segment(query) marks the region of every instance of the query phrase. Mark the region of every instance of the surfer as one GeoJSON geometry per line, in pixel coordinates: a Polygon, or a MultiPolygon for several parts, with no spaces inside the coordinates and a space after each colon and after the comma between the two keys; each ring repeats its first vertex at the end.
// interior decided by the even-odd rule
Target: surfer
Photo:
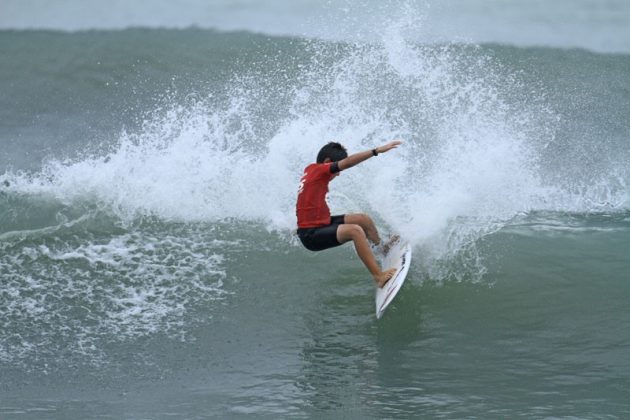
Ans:
{"type": "Polygon", "coordinates": [[[341,171],[352,167],[370,158],[386,152],[400,145],[402,141],[393,141],[382,146],[348,156],[346,149],[340,143],[330,142],[322,147],[317,156],[316,162],[307,166],[301,179],[299,186],[296,210],[298,225],[297,233],[303,245],[311,251],[319,251],[338,246],[349,241],[353,241],[358,255],[372,275],[377,286],[381,288],[390,280],[397,269],[391,268],[383,271],[377,262],[369,242],[373,243],[375,248],[386,252],[390,244],[399,238],[393,237],[388,244],[381,244],[381,239],[372,219],[366,214],[331,215],[326,200],[329,182],[339,175],[341,171]]]}

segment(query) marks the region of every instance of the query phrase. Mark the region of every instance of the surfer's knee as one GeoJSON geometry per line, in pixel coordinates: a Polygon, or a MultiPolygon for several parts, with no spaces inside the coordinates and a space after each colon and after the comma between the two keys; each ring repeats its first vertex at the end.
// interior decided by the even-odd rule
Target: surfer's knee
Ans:
{"type": "Polygon", "coordinates": [[[353,225],[348,225],[349,231],[350,234],[353,240],[365,238],[366,236],[364,229],[359,225],[357,224],[351,224],[353,225]]]}
{"type": "Polygon", "coordinates": [[[360,225],[356,224],[344,224],[339,226],[338,231],[338,238],[344,241],[347,240],[360,240],[361,237],[366,237],[365,233],[363,229],[360,225]]]}

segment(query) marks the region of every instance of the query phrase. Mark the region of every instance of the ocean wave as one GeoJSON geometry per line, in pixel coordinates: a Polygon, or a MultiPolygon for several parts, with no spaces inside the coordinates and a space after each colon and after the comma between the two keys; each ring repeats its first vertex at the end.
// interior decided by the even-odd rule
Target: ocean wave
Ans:
{"type": "MultiPolygon", "coordinates": [[[[87,232],[99,231],[91,214],[105,214],[109,224],[127,226],[152,218],[164,223],[215,224],[227,221],[265,226],[289,243],[295,244],[295,199],[299,178],[325,142],[338,139],[352,152],[371,148],[396,137],[404,140],[404,146],[345,172],[331,184],[330,207],[334,213],[369,212],[383,229],[402,233],[419,251],[417,262],[430,278],[483,277],[485,270],[479,242],[509,225],[523,214],[546,212],[587,214],[626,212],[628,208],[627,121],[617,115],[624,115],[625,57],[566,51],[451,44],[426,46],[408,39],[416,20],[403,19],[390,26],[378,43],[305,42],[297,39],[197,31],[134,31],[112,34],[93,33],[58,36],[59,46],[70,42],[76,47],[94,38],[112,46],[129,36],[129,50],[114,57],[128,63],[146,42],[154,46],[156,36],[177,45],[192,36],[191,50],[200,54],[205,41],[211,46],[208,61],[190,62],[165,50],[159,50],[174,72],[200,74],[204,66],[221,75],[195,85],[182,85],[145,106],[136,123],[118,131],[107,127],[105,140],[73,135],[64,142],[73,152],[54,152],[35,170],[7,170],[0,177],[0,211],[3,216],[2,235],[7,241],[57,232],[88,216],[87,232]],[[217,46],[229,39],[232,50],[217,46]],[[566,63],[575,64],[567,78],[566,63]],[[589,89],[563,88],[562,83],[589,89]]],[[[97,107],[105,100],[128,110],[97,83],[81,94],[97,107]]],[[[126,68],[135,77],[121,80],[123,86],[161,69],[159,59],[138,71],[126,68]]],[[[147,84],[156,89],[169,79],[167,70],[147,84]]],[[[135,98],[135,91],[119,88],[129,98],[135,98]]],[[[95,113],[95,122],[106,120],[103,113],[95,113]]],[[[82,114],[68,113],[83,122],[82,114]]],[[[84,81],[84,71],[74,76],[84,81]]]]}
{"type": "Polygon", "coordinates": [[[103,151],[82,153],[71,159],[52,157],[37,171],[7,171],[0,179],[7,202],[5,211],[21,213],[11,208],[10,196],[46,197],[53,202],[47,218],[58,217],[54,208],[102,210],[127,223],[146,216],[174,222],[216,222],[227,219],[266,224],[271,230],[290,231],[295,227],[294,203],[297,184],[303,168],[327,140],[338,139],[352,151],[365,149],[399,136],[406,142],[403,147],[344,173],[333,185],[330,204],[334,212],[367,211],[382,225],[404,234],[414,245],[422,246],[428,263],[455,257],[481,237],[498,230],[519,214],[535,211],[579,212],[626,211],[628,204],[628,172],[622,138],[583,138],[581,143],[561,132],[562,113],[550,103],[547,88],[511,71],[513,49],[486,50],[476,46],[457,45],[422,46],[405,38],[411,21],[404,20],[389,28],[379,44],[285,43],[292,56],[298,52],[303,56],[288,68],[281,54],[268,56],[268,61],[244,60],[240,73],[223,81],[219,94],[167,97],[136,129],[119,132],[103,151]]]}

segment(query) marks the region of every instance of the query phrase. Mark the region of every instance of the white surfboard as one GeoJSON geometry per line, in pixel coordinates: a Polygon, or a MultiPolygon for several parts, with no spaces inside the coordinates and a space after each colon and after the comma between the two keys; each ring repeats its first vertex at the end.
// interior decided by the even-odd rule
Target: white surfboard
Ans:
{"type": "Polygon", "coordinates": [[[387,269],[392,267],[397,269],[392,278],[387,282],[383,288],[376,288],[376,318],[380,319],[388,305],[391,303],[403,284],[409,270],[412,254],[410,245],[401,239],[398,243],[394,244],[382,261],[382,268],[387,269]]]}

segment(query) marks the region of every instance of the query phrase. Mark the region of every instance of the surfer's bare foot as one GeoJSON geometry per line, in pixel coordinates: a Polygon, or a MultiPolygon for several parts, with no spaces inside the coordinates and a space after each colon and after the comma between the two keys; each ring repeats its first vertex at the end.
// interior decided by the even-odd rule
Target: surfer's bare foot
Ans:
{"type": "Polygon", "coordinates": [[[396,270],[395,268],[392,268],[385,271],[384,271],[379,274],[374,276],[375,281],[377,285],[377,287],[382,288],[393,276],[395,274],[396,270]]]}

